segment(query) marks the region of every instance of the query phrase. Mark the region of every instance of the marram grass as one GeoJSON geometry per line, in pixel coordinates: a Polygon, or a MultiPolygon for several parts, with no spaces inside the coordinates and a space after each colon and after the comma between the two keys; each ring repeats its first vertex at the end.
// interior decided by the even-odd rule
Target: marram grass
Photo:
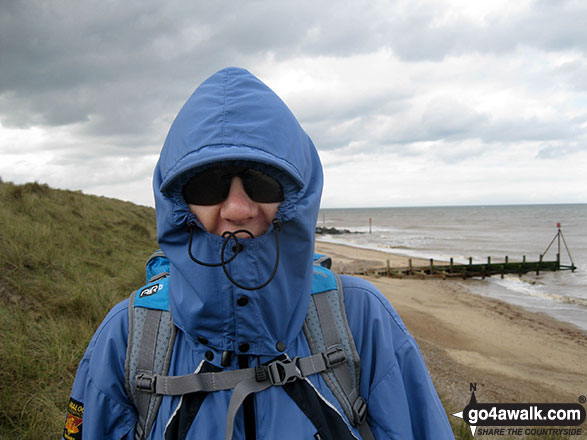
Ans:
{"type": "Polygon", "coordinates": [[[45,185],[35,183],[20,185],[0,183],[0,439],[36,439],[59,438],[62,434],[66,407],[77,366],[94,331],[112,306],[129,296],[132,291],[144,283],[144,266],[146,258],[157,248],[154,209],[117,200],[52,189],[45,185]]]}

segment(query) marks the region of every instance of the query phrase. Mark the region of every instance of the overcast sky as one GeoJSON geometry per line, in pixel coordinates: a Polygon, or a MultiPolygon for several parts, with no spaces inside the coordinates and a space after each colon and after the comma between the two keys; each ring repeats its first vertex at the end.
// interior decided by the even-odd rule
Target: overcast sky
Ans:
{"type": "Polygon", "coordinates": [[[324,207],[400,206],[587,202],[587,1],[512,0],[286,1],[58,1],[0,0],[0,178],[17,183],[37,181],[56,187],[119,198],[153,206],[151,174],[172,119],[198,84],[214,72],[226,66],[244,67],[263,80],[285,100],[317,146],[325,169],[324,207]]]}

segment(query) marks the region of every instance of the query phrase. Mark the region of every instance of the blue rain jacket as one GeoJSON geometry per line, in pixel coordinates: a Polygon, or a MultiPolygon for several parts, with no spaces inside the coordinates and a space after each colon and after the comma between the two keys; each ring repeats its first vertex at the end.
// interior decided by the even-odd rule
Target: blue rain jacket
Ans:
{"type": "MultiPolygon", "coordinates": [[[[311,354],[302,328],[311,293],[314,238],[322,188],[322,167],[314,145],[285,104],[262,82],[245,70],[230,67],[216,73],[198,87],[179,113],[170,130],[154,173],[154,187],[159,245],[170,260],[169,305],[178,332],[169,372],[171,376],[189,374],[211,365],[219,368],[223,351],[234,352],[229,370],[239,368],[238,357],[246,357],[250,366],[269,361],[282,354],[281,348],[292,358],[311,354]],[[275,277],[267,287],[252,291],[242,290],[230,282],[220,267],[205,267],[192,262],[187,251],[189,236],[186,226],[190,222],[196,222],[192,252],[200,261],[219,262],[223,239],[204,230],[182,198],[181,188],[192,176],[211,164],[221,161],[243,163],[263,171],[281,181],[285,197],[276,215],[282,224],[279,240],[280,263],[275,277]]],[[[453,434],[416,343],[390,304],[373,285],[361,279],[342,276],[349,325],[361,359],[360,393],[368,402],[368,421],[376,439],[450,439],[453,434]]],[[[128,329],[128,300],[112,309],[95,334],[80,364],[72,392],[72,401],[83,406],[83,439],[133,439],[136,415],[125,392],[125,358],[128,329]]],[[[301,439],[324,438],[300,408],[281,387],[275,386],[254,395],[255,430],[258,439],[301,439]]],[[[276,252],[274,232],[272,225],[264,235],[243,241],[245,249],[227,266],[234,279],[245,285],[259,285],[268,278],[273,268],[276,252]]],[[[232,390],[209,393],[194,411],[195,419],[185,427],[187,439],[224,439],[227,409],[232,390]]],[[[181,397],[164,396],[150,439],[162,439],[169,421],[182,410],[181,397]]],[[[361,437],[346,419],[340,405],[319,374],[306,378],[321,402],[332,408],[356,438],[361,437]]],[[[235,420],[234,439],[245,439],[242,407],[235,420]]]]}

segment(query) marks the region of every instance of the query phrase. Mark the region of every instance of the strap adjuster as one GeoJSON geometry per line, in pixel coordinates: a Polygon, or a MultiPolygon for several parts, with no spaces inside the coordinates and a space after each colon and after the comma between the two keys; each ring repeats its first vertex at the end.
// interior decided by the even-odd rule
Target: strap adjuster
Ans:
{"type": "Polygon", "coordinates": [[[257,382],[263,382],[267,380],[268,378],[268,374],[267,370],[268,370],[266,366],[258,365],[254,367],[255,369],[255,378],[257,382]]]}
{"type": "Polygon", "coordinates": [[[295,357],[292,359],[276,360],[270,363],[266,366],[267,376],[272,385],[276,385],[280,386],[293,381],[304,378],[303,377],[297,364],[299,357],[295,357]]]}
{"type": "Polygon", "coordinates": [[[325,362],[326,367],[329,369],[336,367],[347,361],[347,356],[342,346],[343,345],[335,345],[331,347],[325,352],[323,352],[323,355],[325,362]]]}
{"type": "Polygon", "coordinates": [[[148,373],[140,373],[135,376],[135,386],[137,390],[151,393],[155,393],[156,380],[156,376],[154,376],[148,373]]]}
{"type": "Polygon", "coordinates": [[[355,425],[360,425],[365,421],[367,414],[367,403],[365,399],[360,395],[355,401],[352,406],[353,414],[353,421],[355,425]]]}

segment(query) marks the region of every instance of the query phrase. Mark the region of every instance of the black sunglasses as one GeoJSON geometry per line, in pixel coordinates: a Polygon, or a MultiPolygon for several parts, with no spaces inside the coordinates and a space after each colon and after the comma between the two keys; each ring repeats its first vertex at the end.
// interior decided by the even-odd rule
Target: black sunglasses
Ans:
{"type": "Polygon", "coordinates": [[[185,201],[190,204],[199,205],[213,205],[221,203],[228,197],[233,177],[241,177],[244,188],[249,198],[258,203],[274,203],[284,201],[283,190],[280,183],[273,178],[257,170],[251,168],[232,166],[216,166],[207,169],[191,178],[184,186],[182,192],[185,201]]]}

